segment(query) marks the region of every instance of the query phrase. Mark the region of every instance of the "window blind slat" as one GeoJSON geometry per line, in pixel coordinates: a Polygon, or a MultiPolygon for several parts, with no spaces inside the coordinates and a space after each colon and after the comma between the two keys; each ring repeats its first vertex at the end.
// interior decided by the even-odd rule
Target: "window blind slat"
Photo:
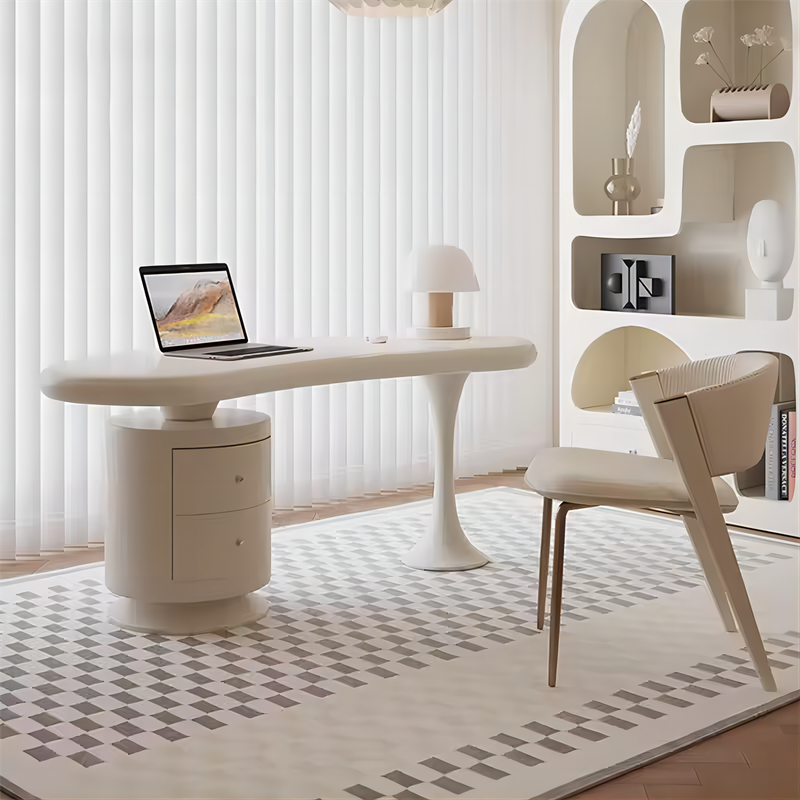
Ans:
{"type": "Polygon", "coordinates": [[[15,372],[11,381],[16,387],[16,486],[15,505],[18,551],[25,554],[33,554],[39,551],[41,518],[40,499],[41,477],[40,469],[41,403],[38,387],[41,342],[40,289],[41,248],[40,147],[41,120],[40,115],[40,4],[37,0],[17,6],[16,125],[15,209],[15,372]]]}
{"type": "MultiPolygon", "coordinates": [[[[64,354],[67,359],[83,358],[87,355],[89,293],[86,268],[88,256],[88,62],[87,54],[88,9],[86,0],[64,4],[64,178],[65,200],[64,237],[64,354]]],[[[87,440],[88,410],[85,406],[67,405],[65,409],[65,468],[66,472],[65,523],[65,545],[77,547],[88,543],[88,463],[87,440]]]]}
{"type": "Polygon", "coordinates": [[[176,197],[175,220],[175,246],[177,263],[192,263],[197,261],[198,232],[197,213],[198,90],[198,9],[194,0],[176,0],[175,13],[175,175],[176,197]]]}
{"type": "Polygon", "coordinates": [[[153,29],[154,33],[154,75],[158,77],[153,86],[154,152],[153,170],[154,176],[154,191],[152,203],[154,215],[154,256],[156,263],[170,264],[175,262],[176,237],[176,55],[175,0],[159,0],[154,5],[153,29]]]}
{"type": "Polygon", "coordinates": [[[197,82],[196,94],[197,100],[197,164],[196,168],[197,194],[197,258],[199,262],[212,263],[218,259],[217,212],[217,81],[217,4],[213,0],[197,3],[197,37],[196,60],[197,82]]]}
{"type": "MultiPolygon", "coordinates": [[[[63,148],[64,110],[64,9],[60,7],[41,17],[41,122],[42,130],[50,133],[41,139],[41,364],[51,364],[63,359],[64,295],[64,153],[63,148]]],[[[41,441],[41,550],[60,550],[64,541],[64,405],[42,396],[41,441]]]]}
{"type": "Polygon", "coordinates": [[[111,317],[113,321],[111,350],[129,350],[133,344],[133,324],[134,308],[139,309],[138,279],[132,262],[133,244],[133,70],[132,4],[129,0],[122,0],[110,6],[110,101],[109,116],[110,138],[110,299],[111,317]]]}
{"type": "MultiPolygon", "coordinates": [[[[132,13],[132,146],[132,222],[131,263],[132,269],[156,263],[154,194],[156,190],[155,181],[155,104],[154,99],[156,75],[153,55],[155,47],[155,20],[153,3],[149,0],[133,2],[132,13]]],[[[134,296],[141,298],[132,306],[140,312],[134,315],[132,337],[136,347],[154,347],[154,333],[142,299],[138,275],[133,275],[132,288],[135,284],[134,296]]]]}
{"type": "MultiPolygon", "coordinates": [[[[0,3],[0,275],[8,297],[16,297],[15,255],[16,247],[15,225],[16,167],[15,163],[16,127],[15,89],[16,81],[16,6],[12,3],[0,3]]],[[[16,383],[8,377],[15,375],[16,303],[11,303],[4,314],[0,315],[0,558],[13,559],[17,550],[15,517],[16,471],[16,383]]]]}
{"type": "Polygon", "coordinates": [[[254,69],[256,49],[255,0],[239,0],[237,7],[236,31],[236,185],[237,209],[236,213],[237,291],[248,334],[253,341],[257,341],[256,332],[257,306],[263,299],[256,293],[256,183],[257,175],[254,166],[256,159],[256,74],[254,69]]]}

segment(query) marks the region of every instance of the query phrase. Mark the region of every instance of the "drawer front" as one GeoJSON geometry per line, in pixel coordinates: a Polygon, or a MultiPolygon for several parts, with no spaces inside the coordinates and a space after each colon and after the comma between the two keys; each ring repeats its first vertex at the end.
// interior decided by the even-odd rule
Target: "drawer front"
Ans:
{"type": "Polygon", "coordinates": [[[262,441],[249,444],[224,447],[181,449],[173,449],[173,515],[211,514],[252,508],[265,502],[271,498],[270,473],[270,438],[262,441]]]}
{"type": "Polygon", "coordinates": [[[253,508],[222,514],[209,514],[175,517],[173,523],[173,580],[181,582],[211,581],[217,584],[227,581],[233,581],[242,594],[264,586],[270,579],[270,502],[253,508]]]}

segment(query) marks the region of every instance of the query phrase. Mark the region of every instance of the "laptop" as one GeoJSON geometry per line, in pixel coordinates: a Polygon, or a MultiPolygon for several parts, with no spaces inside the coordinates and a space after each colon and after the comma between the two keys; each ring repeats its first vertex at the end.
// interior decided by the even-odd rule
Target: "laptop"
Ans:
{"type": "Polygon", "coordinates": [[[225,263],[185,265],[143,266],[139,269],[150,313],[160,350],[164,355],[228,361],[310,351],[309,347],[249,343],[228,267],[225,263]]]}

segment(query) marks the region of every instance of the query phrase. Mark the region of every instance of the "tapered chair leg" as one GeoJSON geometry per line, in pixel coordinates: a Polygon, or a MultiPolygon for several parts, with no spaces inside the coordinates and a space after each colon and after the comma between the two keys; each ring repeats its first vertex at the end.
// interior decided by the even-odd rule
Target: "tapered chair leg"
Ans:
{"type": "Polygon", "coordinates": [[[737,629],[736,624],[719,570],[708,542],[705,532],[694,516],[683,516],[684,523],[704,574],[708,587],[716,606],[726,631],[734,633],[737,629]]]}
{"type": "Polygon", "coordinates": [[[554,540],[553,565],[553,575],[550,610],[550,628],[548,670],[548,683],[549,687],[555,687],[557,672],[561,609],[562,604],[566,517],[568,512],[574,509],[587,507],[566,502],[561,502],[556,517],[554,540]]]}
{"type": "Polygon", "coordinates": [[[664,430],[690,496],[697,522],[703,533],[736,621],[764,690],[769,692],[778,691],[752,608],[714,487],[706,458],[701,447],[698,434],[687,397],[683,395],[660,402],[658,408],[664,430]]]}
{"type": "Polygon", "coordinates": [[[710,548],[716,563],[719,568],[720,577],[740,631],[764,690],[770,692],[777,691],[777,687],[767,656],[762,639],[736,557],[731,544],[727,528],[718,507],[709,507],[707,512],[698,508],[698,522],[706,531],[710,548]]]}
{"type": "Polygon", "coordinates": [[[539,562],[539,576],[537,610],[537,629],[542,630],[544,626],[549,566],[552,513],[552,499],[544,497],[543,502],[541,538],[539,562]]]}

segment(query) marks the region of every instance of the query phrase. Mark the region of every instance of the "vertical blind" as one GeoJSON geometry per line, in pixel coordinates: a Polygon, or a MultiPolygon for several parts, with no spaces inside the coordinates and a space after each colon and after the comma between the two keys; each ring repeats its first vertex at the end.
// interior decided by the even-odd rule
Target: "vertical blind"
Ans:
{"type": "MultiPolygon", "coordinates": [[[[519,20],[545,25],[543,5],[499,3],[488,0],[458,0],[432,19],[349,19],[325,0],[3,0],[0,11],[0,558],[103,541],[106,493],[104,427],[111,409],[54,402],[39,393],[39,371],[56,361],[156,345],[138,279],[139,265],[225,261],[231,266],[250,338],[266,342],[294,336],[406,335],[415,307],[405,260],[413,246],[442,243],[462,246],[474,261],[482,292],[457,297],[456,316],[477,334],[530,335],[530,259],[516,257],[506,229],[516,200],[506,181],[521,165],[504,164],[504,125],[517,98],[503,81],[515,68],[523,51],[519,20]]],[[[289,507],[408,486],[431,479],[427,398],[420,380],[412,378],[300,389],[231,402],[272,415],[276,506],[289,507]]],[[[532,452],[523,376],[512,373],[471,376],[459,412],[457,455],[460,475],[525,464],[532,452]]],[[[531,235],[550,242],[550,209],[521,223],[531,235]]],[[[541,122],[548,142],[551,117],[541,122]]]]}

